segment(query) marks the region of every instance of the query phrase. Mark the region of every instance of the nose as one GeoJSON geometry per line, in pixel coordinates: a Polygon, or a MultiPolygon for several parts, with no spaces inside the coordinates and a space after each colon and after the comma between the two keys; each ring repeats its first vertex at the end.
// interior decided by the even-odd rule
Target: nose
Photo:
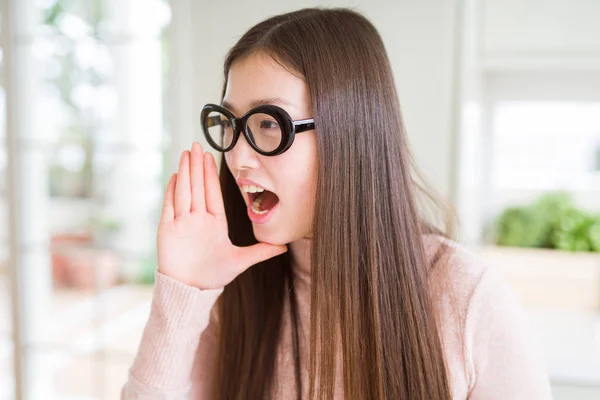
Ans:
{"type": "Polygon", "coordinates": [[[225,153],[225,158],[230,170],[240,170],[253,169],[257,168],[259,164],[258,155],[248,143],[244,135],[240,135],[239,139],[233,149],[225,153]]]}

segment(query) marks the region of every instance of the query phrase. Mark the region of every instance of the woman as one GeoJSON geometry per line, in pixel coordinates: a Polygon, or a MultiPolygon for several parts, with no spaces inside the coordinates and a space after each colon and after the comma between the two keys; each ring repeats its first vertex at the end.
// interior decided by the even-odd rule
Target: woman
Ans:
{"type": "Polygon", "coordinates": [[[523,313],[514,297],[498,275],[424,221],[417,205],[417,186],[411,174],[410,159],[391,70],[384,46],[375,28],[360,14],[344,9],[306,9],[269,18],[250,29],[229,52],[225,62],[225,82],[221,104],[204,106],[201,119],[208,143],[225,154],[219,177],[214,159],[196,143],[181,156],[179,168],[168,184],[158,234],[158,267],[152,311],[122,395],[123,399],[308,399],[550,399],[548,380],[527,330],[523,313]]]}

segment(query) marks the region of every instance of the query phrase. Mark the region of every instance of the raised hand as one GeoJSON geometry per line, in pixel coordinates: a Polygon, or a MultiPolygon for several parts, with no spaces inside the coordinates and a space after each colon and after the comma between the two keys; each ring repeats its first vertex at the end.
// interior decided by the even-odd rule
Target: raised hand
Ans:
{"type": "Polygon", "coordinates": [[[229,239],[222,194],[215,160],[211,153],[203,153],[200,144],[195,142],[190,150],[182,153],[177,174],[172,175],[166,190],[157,237],[158,261],[158,271],[185,284],[202,289],[214,289],[224,287],[249,267],[259,262],[283,253],[288,250],[286,246],[261,243],[247,247],[235,247],[229,239]]]}

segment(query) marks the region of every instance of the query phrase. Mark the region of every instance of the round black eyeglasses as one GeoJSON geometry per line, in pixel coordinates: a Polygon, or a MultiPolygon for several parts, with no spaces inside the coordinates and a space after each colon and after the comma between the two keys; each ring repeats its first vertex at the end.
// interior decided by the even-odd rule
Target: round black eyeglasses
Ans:
{"type": "Polygon", "coordinates": [[[313,118],[300,120],[293,120],[285,110],[275,105],[263,105],[253,108],[240,118],[236,118],[230,111],[220,105],[208,104],[202,108],[201,117],[201,122],[204,134],[209,144],[218,151],[226,152],[231,150],[235,147],[241,132],[252,148],[261,155],[274,156],[281,154],[290,148],[294,140],[295,134],[315,129],[313,118]]]}

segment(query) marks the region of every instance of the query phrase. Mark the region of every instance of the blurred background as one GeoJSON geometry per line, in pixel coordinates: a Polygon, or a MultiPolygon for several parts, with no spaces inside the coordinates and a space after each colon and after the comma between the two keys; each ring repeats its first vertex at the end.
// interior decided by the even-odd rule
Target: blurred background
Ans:
{"type": "Polygon", "coordinates": [[[2,0],[1,5],[0,86],[0,399],[118,399],[148,314],[155,266],[155,232],[165,180],[174,170],[179,153],[195,140],[203,141],[198,120],[202,104],[219,101],[224,54],[246,29],[266,16],[307,6],[348,6],[362,11],[379,29],[391,58],[411,146],[420,169],[441,194],[455,206],[459,215],[458,237],[504,273],[525,307],[544,353],[556,400],[600,399],[600,0],[447,0],[291,1],[103,0],[2,0]]]}

